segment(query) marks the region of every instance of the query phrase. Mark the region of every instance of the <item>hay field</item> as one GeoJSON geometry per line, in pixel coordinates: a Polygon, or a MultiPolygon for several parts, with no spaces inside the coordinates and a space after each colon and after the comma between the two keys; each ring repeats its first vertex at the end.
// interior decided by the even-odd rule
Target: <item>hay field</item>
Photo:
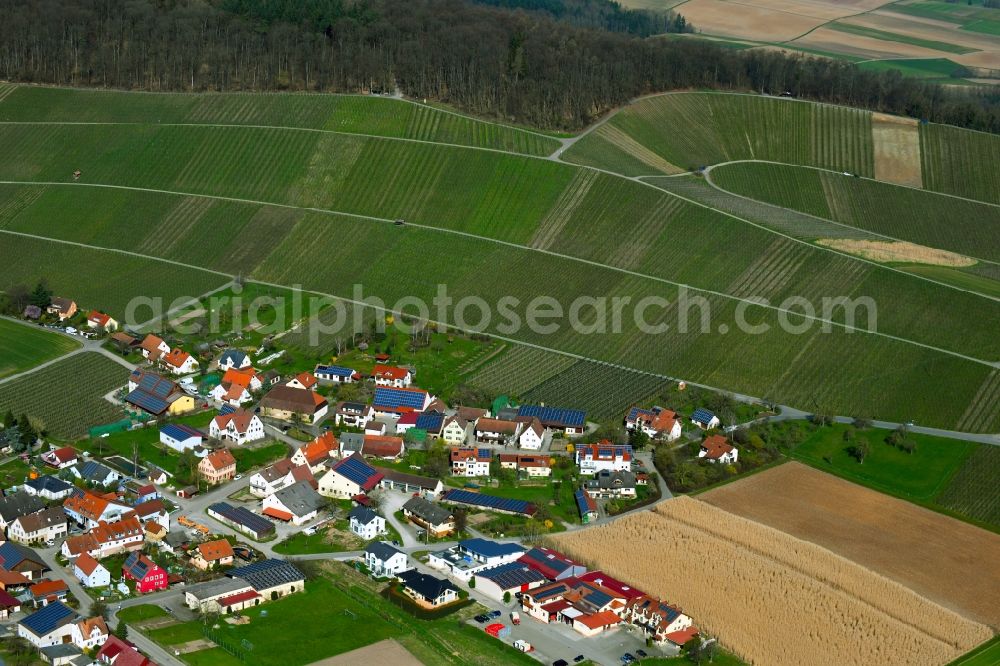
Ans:
{"type": "Polygon", "coordinates": [[[977,264],[976,260],[950,251],[927,247],[904,241],[882,241],[847,239],[818,239],[817,244],[829,247],[882,263],[892,263],[896,262],[955,267],[967,267],[977,264]]]}
{"type": "Polygon", "coordinates": [[[819,545],[904,585],[922,595],[971,619],[998,627],[1000,621],[1000,536],[940,514],[796,463],[789,463],[700,495],[705,502],[819,545]]]}
{"type": "Polygon", "coordinates": [[[872,121],[875,175],[877,180],[915,187],[922,187],[919,128],[917,120],[873,112],[872,121]]]}
{"type": "Polygon", "coordinates": [[[820,547],[686,496],[657,504],[654,511],[631,514],[612,523],[552,537],[553,545],[570,555],[682,607],[696,623],[743,659],[773,665],[830,664],[944,664],[991,637],[989,629],[930,601],[896,583],[820,547]],[[608,545],[612,543],[628,543],[627,556],[608,545]]]}

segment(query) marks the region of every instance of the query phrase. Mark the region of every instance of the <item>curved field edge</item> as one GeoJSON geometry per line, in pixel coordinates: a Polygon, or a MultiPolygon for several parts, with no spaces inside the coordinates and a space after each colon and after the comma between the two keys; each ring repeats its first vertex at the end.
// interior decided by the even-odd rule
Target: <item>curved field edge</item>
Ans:
{"type": "MultiPolygon", "coordinates": [[[[778,304],[791,297],[806,297],[819,311],[821,299],[860,294],[886,306],[879,313],[878,332],[988,361],[997,354],[994,331],[1000,324],[1000,303],[828,250],[824,250],[678,198],[655,187],[551,161],[481,151],[343,135],[318,135],[290,130],[249,127],[15,126],[0,126],[0,144],[7,148],[8,161],[0,164],[0,180],[65,183],[62,206],[82,197],[81,190],[111,185],[196,194],[341,212],[384,220],[400,219],[445,231],[532,248],[548,257],[560,255],[612,267],[617,271],[740,298],[761,297],[778,304]],[[73,181],[67,163],[83,166],[80,181],[73,181]],[[930,306],[936,310],[932,326],[927,319],[930,306]],[[980,313],[973,321],[965,315],[972,310],[980,313]],[[778,273],[767,261],[781,262],[778,273]]],[[[207,225],[194,214],[176,214],[187,233],[203,233],[207,225]]],[[[53,216],[72,238],[90,232],[70,226],[59,211],[53,216]]],[[[33,202],[17,199],[8,205],[12,215],[33,202]]],[[[848,319],[840,307],[831,314],[839,324],[848,319]]],[[[141,226],[141,216],[132,214],[126,222],[141,226]]],[[[104,215],[124,215],[121,210],[103,209],[104,215]]],[[[205,251],[210,251],[214,236],[207,235],[205,251]]],[[[27,219],[19,229],[31,233],[27,219]]]]}
{"type": "Polygon", "coordinates": [[[882,664],[890,654],[894,660],[943,663],[989,636],[990,630],[926,599],[903,586],[816,545],[686,496],[659,503],[652,511],[634,513],[608,524],[549,538],[550,543],[569,556],[683,608],[703,628],[745,660],[775,664],[830,663],[882,664]],[[607,548],[609,540],[632,544],[627,558],[607,548]],[[705,562],[726,562],[725,576],[705,562]],[[851,626],[838,620],[846,614],[852,618],[851,626]]]}
{"type": "Polygon", "coordinates": [[[77,349],[81,346],[79,342],[68,337],[51,332],[37,326],[0,319],[0,379],[27,370],[77,349]]]}
{"type": "Polygon", "coordinates": [[[0,101],[0,122],[49,122],[161,124],[170,123],[203,125],[226,124],[292,127],[462,145],[539,156],[550,155],[562,145],[560,140],[529,130],[481,120],[455,112],[389,97],[309,93],[157,93],[26,86],[18,85],[0,101]]]}
{"type": "Polygon", "coordinates": [[[833,221],[893,239],[951,251],[985,261],[1000,262],[1000,207],[941,195],[937,193],[889,184],[806,167],[747,162],[720,165],[711,169],[710,178],[715,185],[735,194],[833,221]]]}
{"type": "MultiPolygon", "coordinates": [[[[196,233],[172,236],[174,209],[197,205],[201,198],[161,194],[98,192],[81,208],[79,200],[56,198],[76,213],[31,218],[34,234],[68,235],[63,220],[73,219],[74,239],[161,257],[156,273],[156,285],[172,285],[171,275],[183,278],[202,273],[189,262],[196,261],[223,274],[209,273],[188,296],[203,293],[231,279],[234,269],[256,281],[350,299],[357,298],[354,285],[361,285],[364,297],[378,297],[388,308],[406,296],[433,302],[441,284],[455,300],[471,295],[495,304],[501,297],[514,297],[524,306],[540,294],[551,294],[561,305],[594,294],[636,302],[650,296],[678,298],[660,283],[563,258],[549,257],[542,263],[529,249],[486,245],[473,238],[340,216],[257,205],[213,202],[196,233]],[[451,256],[450,262],[425,262],[427,256],[451,256]],[[91,221],[83,211],[102,211],[91,221]],[[330,261],[330,247],[337,247],[336,261],[330,261]],[[138,213],[144,220],[138,227],[133,220],[138,213]],[[121,216],[106,216],[112,210],[124,211],[121,216]]],[[[983,433],[999,430],[1000,396],[990,389],[988,367],[888,339],[815,328],[800,337],[787,334],[768,310],[749,308],[744,316],[770,329],[761,335],[739,333],[733,302],[713,298],[708,301],[714,327],[723,323],[731,332],[683,333],[674,327],[657,334],[644,333],[626,319],[623,329],[582,335],[566,327],[549,334],[523,326],[513,333],[502,330],[496,320],[486,327],[487,333],[572,356],[575,360],[596,360],[666,378],[675,377],[800,407],[843,414],[871,413],[893,420],[918,419],[920,423],[951,429],[975,403],[987,409],[967,420],[970,429],[983,433]]],[[[113,268],[120,253],[1,233],[5,242],[0,248],[0,258],[13,264],[27,256],[21,274],[38,275],[29,257],[65,253],[64,266],[80,266],[80,257],[96,256],[113,268]]],[[[99,299],[103,288],[116,303],[127,302],[129,292],[144,294],[148,286],[141,281],[94,282],[93,299],[99,299]]],[[[673,305],[648,321],[661,324],[678,315],[673,305]]],[[[140,261],[126,255],[122,262],[140,261]]],[[[95,258],[84,263],[103,265],[95,258]]]]}

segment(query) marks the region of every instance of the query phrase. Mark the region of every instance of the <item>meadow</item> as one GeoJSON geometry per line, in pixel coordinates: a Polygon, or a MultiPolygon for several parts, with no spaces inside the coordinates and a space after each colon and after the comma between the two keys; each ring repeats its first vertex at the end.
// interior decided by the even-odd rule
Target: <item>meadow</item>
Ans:
{"type": "Polygon", "coordinates": [[[39,327],[0,319],[0,378],[21,372],[52,359],[68,353],[79,347],[79,343],[71,338],[51,332],[39,327]]]}
{"type": "Polygon", "coordinates": [[[988,261],[1000,262],[1000,207],[943,196],[931,192],[863,179],[846,177],[841,174],[784,165],[749,163],[723,165],[710,171],[712,181],[727,191],[890,237],[932,247],[945,249],[988,261]]]}
{"type": "Polygon", "coordinates": [[[655,510],[629,514],[613,523],[550,537],[548,541],[565,554],[683,608],[703,630],[719,638],[721,644],[746,661],[773,664],[834,663],[870,664],[899,663],[945,663],[990,637],[992,632],[985,626],[965,618],[872,571],[819,546],[686,496],[656,505],[655,510]],[[630,543],[628,558],[606,548],[609,541],[630,543]],[[704,562],[726,562],[727,575],[719,576],[718,569],[704,562]]]}
{"type": "MultiPolygon", "coordinates": [[[[895,581],[918,594],[971,620],[995,627],[1000,621],[1000,563],[982,561],[982,554],[1000,549],[1000,535],[896,498],[860,486],[791,461],[699,495],[699,499],[721,509],[825,548],[874,573],[895,581]]],[[[931,635],[943,640],[948,635],[932,631],[931,635]]]]}
{"type": "Polygon", "coordinates": [[[76,355],[0,385],[0,414],[10,411],[19,416],[25,414],[39,422],[53,438],[68,440],[85,435],[89,427],[119,420],[123,415],[122,409],[105,400],[103,395],[126,384],[129,370],[100,354],[88,352],[76,355]]]}

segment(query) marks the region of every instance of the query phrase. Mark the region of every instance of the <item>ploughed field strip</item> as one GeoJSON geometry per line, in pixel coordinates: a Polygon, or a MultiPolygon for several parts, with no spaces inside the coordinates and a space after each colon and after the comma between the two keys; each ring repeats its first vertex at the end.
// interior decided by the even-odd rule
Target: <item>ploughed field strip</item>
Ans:
{"type": "MultiPolygon", "coordinates": [[[[958,421],[991,368],[944,352],[989,359],[996,351],[994,334],[1000,315],[993,303],[790,240],[642,184],[547,161],[467,149],[363,137],[255,127],[168,127],[151,125],[0,125],[0,142],[11,159],[0,166],[0,180],[50,182],[48,186],[0,185],[0,229],[116,248],[224,272],[213,284],[190,295],[204,294],[236,271],[262,281],[348,297],[355,282],[390,303],[402,296],[434,297],[436,284],[447,284],[453,295],[516,296],[526,302],[540,293],[554,294],[566,305],[577,295],[677,297],[679,283],[700,289],[712,308],[711,334],[645,334],[628,321],[620,333],[579,334],[566,329],[550,336],[521,329],[513,338],[592,359],[741,391],[811,408],[821,405],[839,413],[853,413],[863,406],[882,415],[949,427],[958,421]],[[779,329],[776,310],[750,306],[753,321],[773,325],[764,336],[736,331],[735,298],[749,298],[759,291],[778,301],[795,294],[815,300],[829,295],[870,294],[880,305],[878,335],[848,333],[835,325],[830,333],[792,336],[779,329]],[[761,257],[775,252],[782,276],[763,280],[761,257]],[[377,220],[305,210],[299,207],[327,208],[377,220]],[[144,188],[161,192],[108,189],[102,185],[144,188]],[[426,262],[427,256],[448,256],[448,262],[426,262]],[[79,182],[70,177],[72,167],[83,171],[79,182]],[[388,223],[405,217],[403,228],[388,223]]],[[[198,271],[163,263],[161,270],[196,276],[198,271]]],[[[679,313],[674,305],[654,315],[663,323],[679,313]]],[[[800,151],[825,155],[809,139],[800,151]]]]}

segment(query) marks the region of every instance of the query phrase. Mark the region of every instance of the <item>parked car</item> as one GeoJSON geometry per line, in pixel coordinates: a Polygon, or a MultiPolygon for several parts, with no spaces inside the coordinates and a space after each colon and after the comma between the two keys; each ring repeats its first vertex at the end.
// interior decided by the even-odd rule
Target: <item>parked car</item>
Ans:
{"type": "Polygon", "coordinates": [[[626,653],[622,655],[621,660],[624,664],[629,664],[636,661],[636,657],[630,653],[626,653]]]}
{"type": "Polygon", "coordinates": [[[577,655],[573,660],[574,663],[578,663],[583,661],[585,660],[585,656],[581,654],[582,655],[577,655]]]}
{"type": "Polygon", "coordinates": [[[474,619],[477,623],[483,624],[489,621],[489,616],[485,614],[482,614],[475,616],[474,619]]]}
{"type": "Polygon", "coordinates": [[[638,649],[635,654],[640,659],[648,657],[648,653],[647,653],[642,649],[638,649]]]}
{"type": "Polygon", "coordinates": [[[489,617],[495,619],[495,618],[499,618],[502,614],[502,612],[498,610],[494,610],[489,613],[489,617]]]}
{"type": "Polygon", "coordinates": [[[551,666],[568,666],[568,662],[564,659],[560,659],[553,662],[551,666]]]}

